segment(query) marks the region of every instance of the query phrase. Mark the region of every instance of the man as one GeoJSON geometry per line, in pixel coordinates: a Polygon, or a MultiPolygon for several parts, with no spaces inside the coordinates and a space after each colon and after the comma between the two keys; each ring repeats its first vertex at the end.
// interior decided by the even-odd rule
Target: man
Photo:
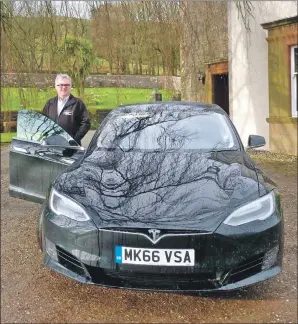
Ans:
{"type": "Polygon", "coordinates": [[[84,103],[81,99],[77,98],[70,94],[72,83],[71,78],[66,74],[58,74],[55,80],[55,87],[57,92],[57,96],[51,99],[49,99],[45,105],[42,113],[48,117],[53,120],[58,124],[81,146],[81,140],[85,135],[91,127],[89,114],[86,107],[84,103]]]}

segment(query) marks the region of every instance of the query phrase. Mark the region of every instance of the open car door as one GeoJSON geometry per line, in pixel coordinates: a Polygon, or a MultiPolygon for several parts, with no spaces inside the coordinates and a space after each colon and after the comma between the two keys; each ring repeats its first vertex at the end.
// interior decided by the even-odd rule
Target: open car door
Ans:
{"type": "Polygon", "coordinates": [[[17,131],[17,137],[13,138],[10,150],[10,177],[9,192],[11,196],[39,203],[43,203],[50,185],[56,178],[61,173],[70,165],[83,156],[85,150],[79,146],[68,133],[52,120],[45,116],[34,111],[22,110],[18,112],[17,131]]]}

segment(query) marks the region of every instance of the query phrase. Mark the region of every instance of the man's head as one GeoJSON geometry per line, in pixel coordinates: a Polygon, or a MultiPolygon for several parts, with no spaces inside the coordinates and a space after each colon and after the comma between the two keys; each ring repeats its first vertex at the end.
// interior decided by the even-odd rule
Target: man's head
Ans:
{"type": "Polygon", "coordinates": [[[70,95],[71,88],[72,84],[72,81],[70,77],[66,74],[59,74],[56,76],[55,83],[55,87],[59,98],[64,99],[70,95]]]}

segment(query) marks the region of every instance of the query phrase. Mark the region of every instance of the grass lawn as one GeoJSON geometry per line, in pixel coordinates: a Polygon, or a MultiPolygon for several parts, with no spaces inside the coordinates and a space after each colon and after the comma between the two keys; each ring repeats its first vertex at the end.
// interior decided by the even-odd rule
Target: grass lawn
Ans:
{"type": "Polygon", "coordinates": [[[10,143],[12,139],[12,138],[16,136],[16,132],[12,132],[14,133],[0,133],[0,143],[10,143]]]}
{"type": "MultiPolygon", "coordinates": [[[[113,109],[119,105],[146,102],[151,101],[151,96],[153,89],[122,88],[86,88],[84,96],[82,98],[86,104],[88,109],[91,113],[97,109],[113,109]]],[[[16,111],[20,109],[21,105],[25,108],[37,110],[42,110],[46,101],[57,94],[54,88],[41,89],[33,88],[1,88],[1,111],[16,111]]],[[[160,90],[164,101],[171,100],[174,93],[174,90],[160,90]]],[[[72,92],[76,97],[76,91],[74,90],[72,92]]]]}

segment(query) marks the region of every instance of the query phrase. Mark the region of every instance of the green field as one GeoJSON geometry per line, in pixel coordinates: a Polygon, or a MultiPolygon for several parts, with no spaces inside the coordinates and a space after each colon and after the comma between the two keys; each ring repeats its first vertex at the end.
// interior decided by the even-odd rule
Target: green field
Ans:
{"type": "MultiPolygon", "coordinates": [[[[97,109],[111,109],[117,107],[118,105],[138,103],[151,101],[151,97],[153,89],[122,88],[87,88],[85,91],[84,97],[81,97],[86,104],[88,109],[91,113],[97,109]]],[[[46,101],[57,94],[54,88],[41,89],[33,88],[1,88],[1,111],[17,111],[22,107],[27,109],[42,110],[46,101]]],[[[163,97],[163,101],[171,100],[174,93],[172,90],[160,90],[163,97]]],[[[72,92],[76,97],[76,91],[74,90],[72,92]]]]}
{"type": "Polygon", "coordinates": [[[10,143],[12,139],[12,138],[16,136],[16,135],[15,131],[14,133],[0,133],[0,143],[10,143]]]}

